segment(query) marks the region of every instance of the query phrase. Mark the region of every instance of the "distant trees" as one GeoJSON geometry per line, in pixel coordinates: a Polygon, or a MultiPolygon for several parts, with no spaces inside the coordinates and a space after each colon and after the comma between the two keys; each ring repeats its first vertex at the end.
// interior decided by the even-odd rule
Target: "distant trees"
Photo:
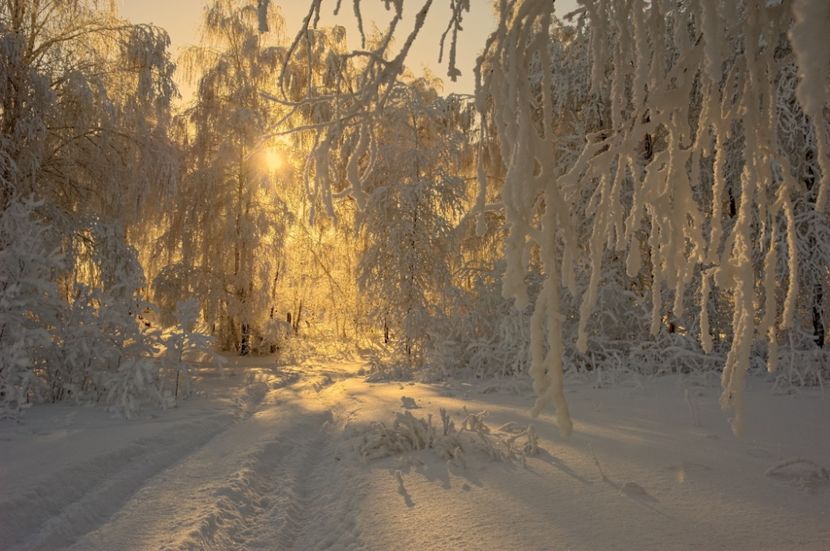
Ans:
{"type": "MultiPolygon", "coordinates": [[[[203,33],[205,42],[186,51],[183,60],[187,69],[199,78],[195,100],[178,119],[185,163],[185,169],[175,203],[168,211],[168,228],[163,240],[167,262],[155,279],[154,286],[159,299],[170,312],[179,297],[193,293],[200,299],[205,318],[224,350],[250,351],[252,335],[261,333],[270,305],[270,289],[276,274],[287,211],[279,193],[282,180],[270,164],[268,157],[272,144],[262,140],[262,134],[276,118],[274,104],[264,99],[261,93],[274,84],[284,51],[269,34],[259,33],[259,14],[255,3],[216,0],[206,9],[203,33]]],[[[281,20],[274,14],[268,22],[274,33],[279,31],[281,20]]]]}
{"type": "MultiPolygon", "coordinates": [[[[290,236],[293,248],[320,247],[321,242],[310,242],[309,213],[314,207],[302,189],[312,184],[300,177],[295,159],[308,149],[305,136],[281,137],[289,126],[313,125],[329,115],[310,109],[292,110],[292,99],[310,90],[325,90],[333,76],[330,60],[344,38],[341,30],[311,31],[296,47],[298,58],[288,58],[288,48],[279,38],[283,23],[276,10],[264,10],[261,1],[215,0],[206,10],[202,43],[189,49],[182,58],[184,66],[199,81],[195,98],[176,121],[185,167],[174,204],[168,209],[159,245],[164,257],[154,280],[154,294],[166,312],[171,312],[178,298],[192,294],[199,298],[204,318],[223,349],[246,354],[253,348],[266,351],[276,346],[286,300],[283,291],[294,296],[289,310],[293,332],[299,332],[301,319],[308,319],[318,299],[307,297],[306,281],[295,272],[298,268],[307,277],[324,263],[322,249],[300,253],[284,249],[290,236]],[[273,101],[280,85],[289,93],[285,102],[273,101]],[[293,289],[285,289],[285,282],[293,282],[293,289]]],[[[331,273],[323,279],[331,284],[331,273]]]]}

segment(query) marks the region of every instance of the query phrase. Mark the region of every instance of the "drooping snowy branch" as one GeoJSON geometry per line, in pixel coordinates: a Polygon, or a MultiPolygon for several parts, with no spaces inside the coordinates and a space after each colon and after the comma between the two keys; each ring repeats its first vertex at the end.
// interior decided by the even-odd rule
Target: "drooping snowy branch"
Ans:
{"type": "MultiPolygon", "coordinates": [[[[700,332],[700,344],[707,353],[715,348],[714,338],[730,340],[723,376],[722,407],[735,409],[734,430],[739,433],[744,423],[743,386],[757,336],[767,339],[768,369],[774,369],[781,333],[797,331],[805,304],[810,303],[816,332],[821,333],[821,285],[826,285],[827,273],[806,266],[800,251],[805,245],[824,252],[817,238],[825,224],[830,166],[827,107],[828,54],[819,45],[830,27],[827,4],[818,0],[786,0],[779,2],[581,0],[572,25],[562,25],[548,0],[499,0],[497,28],[488,39],[476,67],[476,106],[479,112],[478,223],[483,229],[489,185],[485,158],[504,166],[500,201],[507,227],[503,292],[521,309],[531,305],[531,372],[538,397],[534,413],[554,403],[562,433],[569,433],[572,425],[563,391],[564,357],[570,348],[587,357],[597,336],[591,332],[608,274],[622,266],[633,287],[651,297],[650,333],[673,332],[677,321],[700,332]],[[729,327],[711,325],[713,300],[731,309],[729,327]],[[546,278],[540,290],[529,292],[526,277],[538,265],[546,278]],[[565,342],[563,321],[576,317],[575,343],[565,342]],[[809,279],[814,297],[805,297],[804,278],[809,279]]],[[[391,51],[392,37],[400,23],[402,2],[386,3],[395,11],[389,26],[370,48],[344,54],[356,70],[349,86],[322,93],[309,87],[296,105],[326,104],[329,116],[311,128],[320,131],[313,158],[314,193],[330,205],[330,197],[351,195],[366,203],[363,186],[375,163],[377,120],[432,2],[426,1],[400,50],[391,51]],[[347,142],[346,184],[338,184],[328,171],[331,149],[347,142]]],[[[450,77],[456,74],[452,48],[469,2],[451,2],[451,16],[441,42],[450,39],[450,77]]],[[[322,0],[314,0],[291,50],[292,54],[319,17],[322,0]]],[[[361,18],[358,0],[354,1],[356,17],[361,18]]]]}
{"type": "MultiPolygon", "coordinates": [[[[556,80],[561,63],[549,41],[553,11],[548,2],[529,0],[512,4],[501,2],[500,24],[483,59],[488,72],[477,92],[479,102],[495,120],[507,173],[502,194],[508,226],[504,291],[522,307],[529,302],[524,279],[532,249],[537,247],[547,280],[533,308],[531,343],[538,412],[547,402],[555,403],[564,433],[569,431],[567,407],[561,394],[561,301],[558,282],[573,283],[573,260],[580,243],[587,243],[590,262],[587,284],[581,292],[577,349],[584,354],[589,348],[591,317],[596,308],[606,254],[627,254],[627,274],[633,278],[644,268],[651,270],[652,334],[660,330],[666,315],[683,318],[688,286],[696,279],[701,282],[701,328],[709,330],[707,306],[712,280],[733,299],[732,341],[723,378],[723,407],[735,407],[734,430],[740,433],[744,419],[742,391],[756,332],[769,339],[769,368],[774,366],[777,332],[792,327],[799,276],[792,200],[797,190],[789,158],[797,152],[786,148],[778,136],[779,106],[796,101],[776,87],[786,66],[797,62],[803,77],[796,97],[816,127],[816,152],[820,177],[814,197],[819,217],[824,211],[827,123],[825,119],[828,61],[812,36],[829,31],[826,6],[819,2],[746,3],[708,1],[675,3],[584,0],[579,15],[589,38],[590,95],[600,100],[608,113],[586,137],[582,154],[567,167],[557,161],[550,129],[557,116],[550,95],[567,93],[556,80]],[[787,235],[789,288],[780,320],[776,310],[784,295],[776,292],[774,275],[758,275],[777,268],[777,235],[787,235]],[[592,191],[585,211],[590,224],[577,226],[568,213],[586,187],[592,191]],[[755,296],[761,291],[764,320],[756,324],[755,296]],[[737,205],[733,221],[723,208],[728,200],[737,205]],[[662,304],[665,293],[673,294],[672,305],[662,304]],[[728,157],[737,139],[740,148],[728,157]],[[795,59],[786,40],[789,32],[795,59]]],[[[703,348],[712,349],[710,335],[702,335],[703,348]]]]}

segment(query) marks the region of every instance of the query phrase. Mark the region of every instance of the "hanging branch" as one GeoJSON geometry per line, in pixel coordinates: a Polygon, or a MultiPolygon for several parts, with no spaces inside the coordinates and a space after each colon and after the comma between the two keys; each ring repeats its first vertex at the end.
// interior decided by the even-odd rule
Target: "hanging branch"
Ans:
{"type": "MultiPolygon", "coordinates": [[[[830,27],[830,7],[822,0],[787,0],[777,3],[756,2],[608,0],[580,0],[580,8],[568,16],[577,23],[569,30],[576,38],[551,39],[561,28],[550,0],[498,0],[498,26],[487,40],[475,70],[480,142],[478,213],[485,212],[487,178],[482,153],[489,142],[496,142],[506,172],[500,198],[507,225],[503,293],[521,309],[532,305],[525,281],[533,251],[537,251],[545,279],[531,315],[531,373],[538,398],[533,410],[536,415],[552,402],[563,434],[573,428],[563,390],[565,344],[561,326],[566,313],[561,288],[579,299],[576,353],[585,354],[591,344],[590,326],[603,284],[603,264],[609,256],[624,258],[625,273],[633,279],[645,271],[651,294],[650,333],[659,334],[668,316],[683,318],[691,286],[699,285],[701,344],[707,352],[713,348],[706,308],[713,289],[731,297],[733,334],[722,378],[722,407],[734,409],[733,430],[740,433],[744,424],[743,387],[756,333],[768,338],[768,368],[773,371],[779,332],[795,330],[798,306],[799,268],[796,204],[812,203],[819,217],[826,216],[830,182],[830,148],[827,77],[830,52],[820,46],[830,27]],[[815,147],[815,189],[804,192],[798,183],[805,147],[815,147]],[[796,130],[808,135],[793,143],[782,118],[791,112],[804,113],[808,122],[796,130]],[[582,138],[581,153],[560,157],[560,144],[571,130],[582,138]],[[777,270],[786,247],[786,293],[782,302],[772,270],[777,270]],[[800,82],[794,94],[779,88],[788,67],[797,67],[800,82]],[[585,81],[566,81],[559,70],[563,63],[574,63],[585,81]],[[584,271],[576,264],[586,246],[590,264],[584,271]],[[762,321],[756,323],[755,298],[761,296],[762,321]],[[580,89],[579,104],[569,104],[575,86],[580,89]],[[577,285],[577,273],[588,278],[583,289],[577,285]],[[584,51],[571,45],[587,40],[584,51]]],[[[324,104],[336,115],[306,128],[322,131],[307,169],[314,172],[314,195],[328,204],[335,195],[352,194],[364,202],[360,187],[371,161],[374,127],[433,2],[426,0],[401,48],[393,54],[390,44],[401,17],[402,1],[385,3],[395,16],[375,47],[353,51],[342,58],[361,63],[353,90],[318,95],[310,86],[296,107],[324,104]],[[328,170],[329,152],[351,134],[346,189],[334,194],[328,170]]],[[[457,38],[469,0],[450,0],[450,19],[441,39],[441,59],[450,36],[448,75],[458,77],[455,61],[457,38]]],[[[322,0],[314,0],[288,55],[290,58],[319,16],[322,0]]],[[[355,15],[362,30],[360,0],[354,0],[355,15]]],[[[282,100],[289,100],[281,77],[282,100]]]]}

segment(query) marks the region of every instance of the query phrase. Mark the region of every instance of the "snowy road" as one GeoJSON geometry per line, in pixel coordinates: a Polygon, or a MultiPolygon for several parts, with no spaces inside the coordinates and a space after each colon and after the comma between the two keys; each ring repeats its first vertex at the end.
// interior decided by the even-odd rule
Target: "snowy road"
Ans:
{"type": "Polygon", "coordinates": [[[367,462],[357,456],[355,443],[372,420],[390,424],[405,395],[415,417],[425,417],[445,407],[458,422],[463,411],[488,411],[486,421],[496,436],[500,427],[527,427],[529,398],[523,385],[459,382],[437,385],[365,382],[357,373],[360,363],[338,362],[277,369],[266,360],[252,360],[217,378],[203,372],[204,395],[170,411],[124,423],[95,409],[60,406],[32,409],[20,425],[0,425],[0,549],[501,549],[830,549],[830,482],[819,468],[830,464],[830,439],[824,426],[830,412],[826,395],[804,391],[801,397],[773,396],[760,380],[751,383],[748,406],[755,417],[744,440],[735,440],[717,403],[717,388],[674,378],[598,389],[589,381],[571,383],[569,391],[577,421],[574,437],[562,439],[548,417],[535,422],[541,450],[523,463],[499,461],[470,449],[461,463],[442,460],[431,449],[367,462]],[[810,461],[786,465],[793,457],[810,461]]]}
{"type": "MultiPolygon", "coordinates": [[[[285,369],[264,371],[255,369],[232,399],[210,401],[199,407],[185,406],[154,419],[127,423],[106,419],[100,427],[87,418],[76,422],[73,408],[55,408],[47,418],[32,418],[33,432],[21,427],[6,427],[8,436],[20,449],[5,448],[3,460],[4,491],[0,511],[0,548],[30,549],[90,549],[241,548],[288,549],[303,534],[308,506],[317,499],[314,481],[320,467],[334,458],[330,448],[335,440],[325,430],[332,413],[322,400],[314,398],[333,379],[320,373],[285,369]],[[39,448],[58,439],[71,464],[38,457],[39,448]],[[21,479],[10,475],[25,470],[33,483],[18,489],[21,479]],[[49,429],[55,421],[73,428],[49,429]]],[[[80,411],[101,424],[100,411],[80,411]]]]}
{"type": "Polygon", "coordinates": [[[324,459],[332,454],[325,449],[328,441],[322,427],[330,417],[329,411],[314,400],[306,400],[290,386],[269,391],[253,415],[229,426],[195,449],[179,462],[156,476],[138,491],[112,519],[80,540],[73,548],[110,550],[128,547],[142,549],[219,547],[224,548],[290,548],[302,530],[308,504],[311,499],[310,485],[324,459]]]}

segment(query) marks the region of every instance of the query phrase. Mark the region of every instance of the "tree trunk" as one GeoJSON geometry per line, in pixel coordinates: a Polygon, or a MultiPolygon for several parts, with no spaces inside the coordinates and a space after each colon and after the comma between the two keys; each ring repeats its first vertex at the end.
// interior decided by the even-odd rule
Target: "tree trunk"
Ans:
{"type": "MultiPolygon", "coordinates": [[[[825,343],[825,328],[822,315],[823,305],[823,287],[822,280],[823,274],[820,270],[815,276],[816,280],[813,285],[813,299],[811,308],[813,329],[813,339],[818,348],[823,348],[825,343]]],[[[811,166],[803,179],[808,191],[813,192],[817,178],[816,174],[811,166]]],[[[812,255],[816,250],[818,246],[814,235],[811,232],[809,240],[809,249],[812,255]]],[[[812,160],[812,154],[809,150],[806,156],[808,161],[812,160]]]]}
{"type": "Polygon", "coordinates": [[[241,356],[247,356],[250,352],[250,325],[244,322],[241,325],[240,355],[241,356]]]}
{"type": "Polygon", "coordinates": [[[295,336],[299,336],[299,329],[302,316],[303,308],[303,302],[304,301],[300,300],[296,314],[294,317],[293,325],[293,329],[295,336]]]}
{"type": "Polygon", "coordinates": [[[822,314],[823,298],[823,287],[820,281],[814,285],[812,313],[813,329],[814,341],[819,348],[823,348],[825,343],[825,335],[826,331],[824,326],[822,314]]]}

